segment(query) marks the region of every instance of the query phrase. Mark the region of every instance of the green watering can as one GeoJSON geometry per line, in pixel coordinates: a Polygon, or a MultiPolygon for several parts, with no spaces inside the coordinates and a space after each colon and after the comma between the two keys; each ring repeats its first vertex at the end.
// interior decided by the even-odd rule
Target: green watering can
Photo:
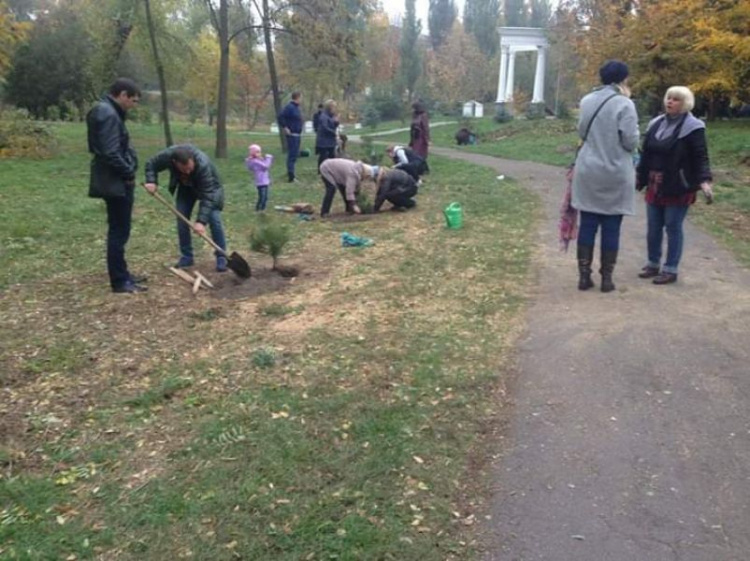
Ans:
{"type": "Polygon", "coordinates": [[[446,207],[444,211],[444,215],[446,219],[446,224],[449,229],[460,229],[463,225],[463,211],[461,206],[458,202],[453,202],[446,207]]]}

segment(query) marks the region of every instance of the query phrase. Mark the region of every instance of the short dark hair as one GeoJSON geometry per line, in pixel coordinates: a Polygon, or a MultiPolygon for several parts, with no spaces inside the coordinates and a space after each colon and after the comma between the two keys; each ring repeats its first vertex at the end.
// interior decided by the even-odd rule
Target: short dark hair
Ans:
{"type": "Polygon", "coordinates": [[[119,78],[110,86],[109,93],[114,97],[118,97],[123,90],[129,98],[137,97],[141,97],[141,90],[133,80],[128,78],[119,78]]]}
{"type": "Polygon", "coordinates": [[[188,147],[182,146],[174,149],[171,156],[171,160],[177,163],[184,164],[188,163],[192,159],[194,159],[194,155],[192,151],[188,147]]]}
{"type": "Polygon", "coordinates": [[[298,100],[301,96],[302,95],[301,92],[297,91],[296,91],[291,94],[291,99],[294,100],[298,100]]]}

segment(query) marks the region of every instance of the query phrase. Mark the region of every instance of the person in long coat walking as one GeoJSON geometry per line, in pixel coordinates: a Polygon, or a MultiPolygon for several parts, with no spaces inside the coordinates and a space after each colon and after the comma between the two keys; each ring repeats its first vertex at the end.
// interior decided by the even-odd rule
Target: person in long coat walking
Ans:
{"type": "Polygon", "coordinates": [[[586,290],[594,286],[591,276],[596,232],[601,229],[601,255],[600,268],[602,292],[612,292],[615,288],[612,277],[619,250],[620,231],[623,215],[634,215],[635,193],[635,170],[633,155],[639,143],[638,116],[627,85],[628,67],[623,62],[612,60],[605,63],[599,70],[602,86],[585,96],[580,103],[581,110],[578,125],[579,134],[583,142],[576,158],[572,188],[572,206],[580,212],[580,223],[577,252],[579,275],[578,289],[586,290]]]}

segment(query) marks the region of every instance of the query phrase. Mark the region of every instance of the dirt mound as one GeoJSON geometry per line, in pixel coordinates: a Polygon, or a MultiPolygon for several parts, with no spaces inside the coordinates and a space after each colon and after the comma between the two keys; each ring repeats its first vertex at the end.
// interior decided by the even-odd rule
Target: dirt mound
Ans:
{"type": "Polygon", "coordinates": [[[284,291],[289,285],[302,282],[312,276],[311,272],[302,270],[298,266],[299,275],[292,277],[285,277],[269,268],[253,267],[251,279],[241,279],[231,274],[222,275],[219,277],[213,276],[212,281],[216,288],[210,291],[211,296],[220,299],[236,300],[250,298],[269,293],[284,291]]]}

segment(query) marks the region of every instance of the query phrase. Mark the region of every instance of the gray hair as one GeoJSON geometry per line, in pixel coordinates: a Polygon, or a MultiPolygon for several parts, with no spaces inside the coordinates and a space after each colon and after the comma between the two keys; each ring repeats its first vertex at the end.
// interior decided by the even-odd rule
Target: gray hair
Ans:
{"type": "Polygon", "coordinates": [[[684,86],[672,86],[665,93],[663,101],[665,105],[668,98],[671,97],[675,99],[683,101],[682,113],[690,112],[694,108],[695,102],[694,95],[690,89],[684,86]]]}

